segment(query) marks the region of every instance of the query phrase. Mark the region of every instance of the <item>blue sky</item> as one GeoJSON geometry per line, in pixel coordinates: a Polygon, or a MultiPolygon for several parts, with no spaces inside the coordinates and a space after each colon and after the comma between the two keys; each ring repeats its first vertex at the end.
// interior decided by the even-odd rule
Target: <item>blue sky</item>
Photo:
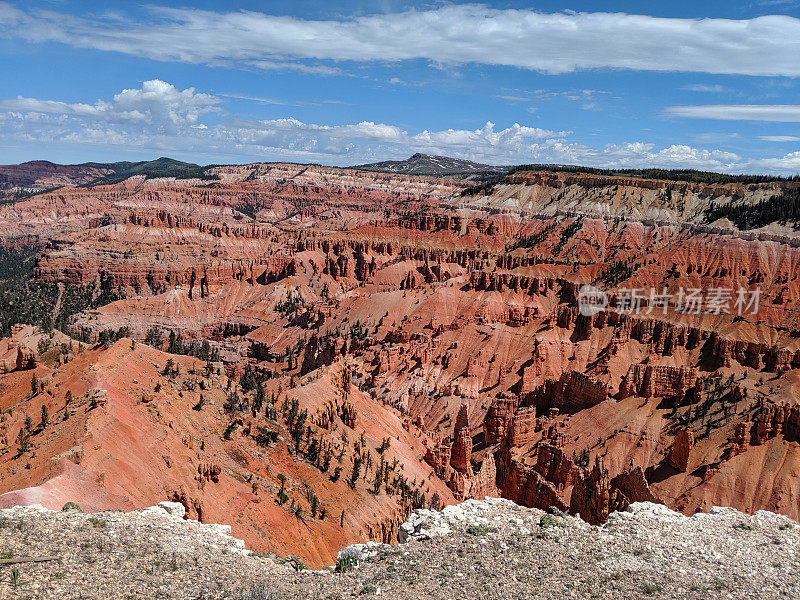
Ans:
{"type": "Polygon", "coordinates": [[[285,160],[343,165],[406,157],[416,151],[461,157],[494,164],[564,163],[606,167],[685,167],[733,172],[800,173],[800,0],[755,0],[748,2],[494,2],[490,3],[373,1],[219,2],[200,0],[176,4],[52,0],[35,2],[0,2],[0,58],[3,76],[0,88],[0,163],[45,159],[60,162],[142,160],[164,155],[199,163],[285,160]]]}

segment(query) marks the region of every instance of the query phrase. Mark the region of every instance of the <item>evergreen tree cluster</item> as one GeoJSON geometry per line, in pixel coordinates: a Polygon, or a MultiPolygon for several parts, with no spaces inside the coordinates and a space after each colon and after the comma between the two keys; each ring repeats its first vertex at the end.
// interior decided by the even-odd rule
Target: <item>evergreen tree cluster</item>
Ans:
{"type": "Polygon", "coordinates": [[[712,222],[722,218],[727,218],[741,230],[759,228],[774,222],[789,223],[796,226],[800,218],[800,186],[785,190],[780,194],[751,205],[742,203],[735,203],[722,204],[712,203],[705,213],[705,222],[712,222]]]}
{"type": "Polygon", "coordinates": [[[496,185],[503,182],[508,175],[525,171],[535,171],[573,173],[646,179],[654,179],[680,182],[701,183],[713,185],[719,184],[736,183],[745,185],[785,181],[797,181],[800,176],[784,177],[769,175],[736,175],[687,169],[634,169],[630,168],[614,169],[607,169],[568,165],[538,164],[527,164],[513,167],[505,174],[466,188],[461,192],[461,196],[488,195],[492,194],[496,185]]]}
{"type": "MultiPolygon", "coordinates": [[[[19,323],[35,325],[47,330],[55,328],[67,332],[70,317],[80,311],[99,307],[119,298],[112,290],[101,289],[97,291],[91,286],[64,284],[59,305],[59,288],[57,284],[37,280],[33,278],[38,246],[23,246],[21,247],[0,247],[0,337],[9,336],[12,325],[19,323]],[[60,306],[56,312],[56,304],[60,306]]],[[[75,336],[85,341],[85,332],[72,332],[75,336]]]]}

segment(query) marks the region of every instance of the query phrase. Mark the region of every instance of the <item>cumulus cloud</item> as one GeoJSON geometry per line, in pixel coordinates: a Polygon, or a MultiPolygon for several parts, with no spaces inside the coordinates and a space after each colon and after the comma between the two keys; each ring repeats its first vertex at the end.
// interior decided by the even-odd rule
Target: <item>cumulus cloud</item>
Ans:
{"type": "Polygon", "coordinates": [[[673,106],[665,108],[664,115],[673,117],[721,120],[742,120],[788,122],[800,122],[800,105],[701,105],[697,106],[673,106]]]}
{"type": "Polygon", "coordinates": [[[751,169],[761,172],[774,172],[792,174],[796,175],[800,173],[800,151],[787,154],[779,158],[765,158],[752,161],[751,169]]]}
{"type": "MultiPolygon", "coordinates": [[[[491,121],[478,129],[426,130],[410,133],[395,125],[368,121],[337,125],[306,123],[291,117],[256,121],[234,120],[213,124],[203,123],[201,118],[211,112],[220,113],[224,97],[197,92],[194,88],[179,89],[161,80],[145,81],[140,88],[122,90],[110,100],[98,100],[93,103],[76,103],[20,97],[0,101],[0,132],[4,137],[30,142],[101,145],[167,149],[198,150],[249,156],[265,153],[341,163],[370,155],[403,154],[411,150],[435,153],[447,153],[486,160],[503,160],[514,155],[525,155],[528,148],[537,140],[565,137],[566,133],[516,124],[499,130],[491,121]]],[[[247,96],[247,100],[270,101],[247,96]]]]}
{"type": "Polygon", "coordinates": [[[113,123],[132,122],[148,125],[155,129],[174,131],[181,127],[196,124],[201,115],[218,110],[219,99],[211,95],[195,92],[194,88],[179,90],[169,83],[156,79],[143,82],[139,89],[126,89],[115,95],[111,101],[98,100],[94,104],[78,103],[67,103],[58,101],[19,97],[15,99],[0,100],[0,110],[69,116],[113,123]]]}
{"type": "Polygon", "coordinates": [[[439,8],[329,20],[309,20],[250,11],[218,12],[187,8],[150,7],[149,21],[79,17],[51,11],[24,11],[0,3],[0,35],[18,37],[30,42],[60,42],[78,47],[120,52],[159,60],[255,68],[304,68],[280,61],[395,61],[422,59],[437,64],[471,63],[512,66],[555,74],[595,68],[787,76],[800,76],[800,19],[787,16],[765,16],[749,19],[677,19],[615,13],[545,13],[527,9],[495,9],[480,5],[446,5],[439,8]]]}
{"type": "Polygon", "coordinates": [[[448,154],[458,157],[495,162],[507,160],[512,156],[524,155],[536,146],[537,140],[562,138],[566,133],[525,126],[516,123],[504,129],[497,130],[495,124],[488,122],[481,128],[476,130],[450,129],[435,131],[425,130],[412,134],[394,125],[364,121],[356,124],[338,125],[325,125],[305,123],[293,118],[245,122],[234,122],[221,125],[215,129],[217,134],[241,143],[269,149],[283,148],[293,152],[318,152],[329,160],[339,161],[348,156],[377,156],[383,159],[388,155],[403,156],[412,152],[424,152],[434,154],[448,154]]]}
{"type": "Polygon", "coordinates": [[[193,88],[179,89],[164,81],[152,80],[114,95],[110,100],[98,100],[93,103],[69,103],[31,98],[0,100],[0,139],[22,143],[98,148],[98,152],[114,149],[190,154],[209,161],[293,160],[342,165],[405,157],[414,152],[441,154],[495,164],[546,163],[571,164],[601,167],[645,167],[692,168],[730,172],[772,172],[793,174],[800,170],[800,152],[791,153],[782,157],[750,159],[719,149],[707,149],[678,144],[660,148],[643,141],[613,144],[598,148],[571,141],[572,132],[547,129],[516,123],[501,128],[491,121],[475,129],[447,129],[410,132],[394,124],[368,121],[340,124],[308,123],[291,117],[260,120],[226,120],[221,108],[224,98],[199,92],[193,88]]]}
{"type": "Polygon", "coordinates": [[[659,150],[653,150],[653,144],[640,143],[607,146],[604,153],[607,160],[607,166],[621,167],[627,165],[641,167],[656,166],[662,168],[683,168],[690,165],[694,168],[712,170],[730,171],[736,169],[741,159],[737,154],[725,151],[701,149],[682,144],[672,145],[659,150]]]}

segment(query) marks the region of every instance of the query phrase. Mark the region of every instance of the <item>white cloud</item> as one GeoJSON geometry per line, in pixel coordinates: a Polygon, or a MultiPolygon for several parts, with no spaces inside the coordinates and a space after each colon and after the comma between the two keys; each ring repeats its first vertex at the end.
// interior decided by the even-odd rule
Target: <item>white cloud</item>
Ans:
{"type": "Polygon", "coordinates": [[[134,122],[164,130],[174,131],[180,127],[195,124],[201,115],[218,110],[217,105],[222,101],[214,96],[202,93],[196,93],[194,88],[179,90],[169,83],[157,79],[143,82],[142,87],[138,89],[126,89],[115,95],[111,101],[98,100],[94,104],[74,103],[19,97],[15,99],[0,100],[0,110],[69,116],[113,123],[134,122]]]}
{"type": "Polygon", "coordinates": [[[530,102],[531,98],[523,96],[507,95],[498,95],[497,98],[511,102],[530,102]]]}
{"type": "Polygon", "coordinates": [[[315,64],[309,65],[304,63],[288,61],[262,60],[247,61],[246,64],[257,69],[264,70],[291,70],[306,74],[317,75],[349,75],[344,71],[336,67],[315,64]]]}
{"type": "Polygon", "coordinates": [[[701,105],[697,106],[673,106],[665,108],[664,115],[673,117],[724,120],[746,120],[784,122],[800,122],[800,105],[701,105]]]}
{"type": "MultiPolygon", "coordinates": [[[[514,103],[521,103],[559,99],[565,99],[574,102],[578,102],[583,110],[591,110],[597,108],[600,96],[610,96],[611,92],[600,90],[584,89],[556,91],[539,89],[529,92],[522,92],[517,90],[495,96],[499,99],[514,103]]],[[[532,113],[535,112],[535,108],[529,107],[528,111],[532,113]]]]}
{"type": "Polygon", "coordinates": [[[752,170],[760,172],[774,172],[792,174],[796,175],[800,174],[800,152],[793,152],[779,158],[765,158],[752,161],[752,170]]]}
{"type": "Polygon", "coordinates": [[[478,129],[450,129],[409,132],[395,124],[366,121],[342,124],[307,123],[291,117],[265,120],[236,120],[204,122],[211,112],[220,112],[221,97],[197,92],[194,88],[180,89],[160,80],[151,80],[136,88],[123,90],[108,101],[98,100],[92,104],[23,98],[0,100],[0,139],[47,148],[54,146],[96,148],[98,153],[111,149],[196,156],[196,160],[239,162],[255,160],[293,160],[342,165],[405,157],[414,152],[441,154],[495,164],[546,163],[571,164],[601,167],[643,167],[692,168],[730,172],[769,172],[792,174],[800,171],[800,151],[782,157],[750,159],[719,149],[708,149],[679,144],[659,148],[643,140],[596,148],[570,141],[573,132],[551,130],[515,123],[501,129],[490,121],[478,129]]]}
{"type": "Polygon", "coordinates": [[[427,11],[414,10],[336,20],[308,20],[249,11],[217,12],[186,8],[150,7],[152,18],[146,21],[76,17],[51,11],[25,12],[0,3],[0,35],[21,38],[29,42],[60,42],[78,47],[120,52],[160,60],[254,68],[320,69],[324,66],[284,61],[398,61],[421,58],[435,64],[473,63],[512,66],[552,73],[601,68],[787,76],[800,76],[800,19],[776,15],[742,20],[722,19],[677,19],[615,13],[544,13],[531,10],[499,10],[480,5],[447,5],[427,11]]]}
{"type": "Polygon", "coordinates": [[[507,160],[511,156],[522,155],[535,146],[537,140],[562,138],[567,132],[557,132],[515,124],[505,129],[497,130],[491,121],[478,130],[451,129],[436,131],[425,130],[415,134],[411,134],[394,125],[364,121],[356,124],[330,126],[304,123],[296,119],[290,118],[248,122],[237,122],[220,126],[215,130],[226,137],[264,148],[283,148],[328,154],[328,160],[338,160],[348,155],[369,154],[384,157],[388,155],[404,155],[416,151],[437,154],[447,154],[459,157],[495,162],[507,160]]]}
{"type": "Polygon", "coordinates": [[[791,142],[800,141],[800,136],[782,135],[767,135],[765,136],[759,136],[759,139],[766,141],[777,142],[791,142]]]}
{"type": "Polygon", "coordinates": [[[707,93],[721,93],[729,90],[721,85],[717,84],[712,85],[702,84],[693,84],[682,87],[684,90],[696,92],[707,93]]]}

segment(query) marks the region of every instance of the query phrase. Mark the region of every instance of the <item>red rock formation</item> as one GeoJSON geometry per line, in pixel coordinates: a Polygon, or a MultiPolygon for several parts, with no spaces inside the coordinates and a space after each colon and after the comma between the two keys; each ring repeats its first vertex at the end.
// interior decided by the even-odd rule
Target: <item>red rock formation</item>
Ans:
{"type": "Polygon", "coordinates": [[[534,390],[529,394],[525,396],[525,403],[542,408],[552,408],[576,410],[580,410],[594,406],[608,399],[608,387],[606,383],[578,371],[568,371],[563,373],[558,380],[549,380],[542,386],[534,390]]]}
{"type": "Polygon", "coordinates": [[[691,429],[681,429],[675,436],[668,458],[668,464],[682,472],[687,472],[691,451],[694,446],[694,436],[691,429]]]}
{"type": "Polygon", "coordinates": [[[745,451],[751,442],[751,430],[753,425],[751,421],[744,421],[736,424],[736,427],[732,439],[734,454],[739,454],[745,451]]]}
{"type": "MultiPolygon", "coordinates": [[[[31,406],[30,375],[9,370],[0,383],[0,491],[50,484],[54,497],[80,483],[97,506],[150,505],[172,494],[195,515],[223,521],[236,511],[249,544],[309,554],[316,565],[331,559],[331,547],[367,538],[388,539],[410,505],[499,494],[530,506],[572,508],[595,522],[627,502],[658,499],[688,514],[715,504],[778,510],[797,518],[800,484],[790,465],[797,464],[800,421],[794,398],[800,358],[800,238],[784,229],[743,232],[698,218],[711,201],[757,203],[795,182],[713,185],[570,173],[517,172],[490,193],[461,197],[464,182],[281,163],[215,167],[219,181],[134,179],[91,189],[64,188],[0,207],[0,243],[23,244],[40,235],[35,277],[64,286],[67,306],[76,284],[121,299],[68,319],[71,330],[93,340],[101,330],[126,328],[141,343],[151,326],[180,333],[191,352],[210,339],[209,363],[173,356],[181,375],[161,376],[166,357],[131,358],[118,347],[89,350],[113,363],[95,366],[74,352],[46,351],[36,366],[41,392],[31,406]],[[643,303],[639,314],[624,314],[612,305],[593,316],[581,315],[577,302],[582,284],[601,281],[616,302],[624,289],[762,288],[762,310],[756,315],[688,313],[643,303]],[[308,509],[300,481],[308,482],[332,516],[290,539],[286,509],[275,503],[278,472],[288,476],[285,493],[308,509]],[[28,415],[37,417],[46,402],[60,429],[37,436],[30,469],[20,469],[8,451],[28,415]],[[282,410],[296,400],[310,430],[289,432],[282,410]],[[255,389],[236,382],[244,372],[256,374],[264,391],[257,398],[255,389]],[[61,420],[65,390],[73,390],[75,416],[61,420]],[[381,483],[375,472],[396,460],[405,466],[381,483]],[[353,488],[346,482],[357,454],[365,461],[353,488]],[[91,388],[110,390],[89,411],[91,388]],[[275,523],[263,537],[247,523],[275,523]],[[685,425],[704,435],[673,432],[685,425]],[[671,399],[646,404],[634,397],[671,399]],[[666,460],[682,472],[661,468],[666,460]]],[[[0,362],[15,367],[19,346],[0,340],[0,362]]],[[[20,340],[24,347],[36,350],[44,331],[20,340]]]]}
{"type": "Polygon", "coordinates": [[[656,503],[663,503],[659,498],[655,496],[648,483],[644,471],[641,466],[637,466],[631,470],[623,472],[615,477],[611,480],[611,487],[624,497],[625,504],[644,501],[656,503]]]}
{"type": "Polygon", "coordinates": [[[657,397],[681,396],[690,388],[694,386],[697,378],[697,370],[689,367],[673,367],[661,365],[649,365],[637,364],[630,367],[620,386],[620,398],[635,396],[650,398],[657,397]]]}
{"type": "Polygon", "coordinates": [[[198,465],[198,473],[201,478],[210,481],[214,483],[219,483],[219,476],[221,472],[221,468],[219,465],[202,463],[198,465]]]}
{"type": "Polygon", "coordinates": [[[31,349],[21,345],[17,349],[17,353],[15,361],[16,370],[26,370],[35,368],[37,363],[35,355],[31,349]]]}
{"type": "Polygon", "coordinates": [[[617,489],[612,487],[608,472],[604,465],[603,459],[598,456],[592,469],[587,475],[580,476],[576,481],[572,493],[570,505],[570,512],[581,515],[583,519],[591,523],[596,524],[604,522],[610,512],[617,510],[624,510],[627,505],[627,501],[623,494],[617,489]]]}
{"type": "Polygon", "coordinates": [[[488,411],[484,424],[484,433],[487,444],[495,444],[506,438],[515,419],[515,412],[520,400],[513,397],[496,397],[488,411]]]}
{"type": "Polygon", "coordinates": [[[471,430],[468,415],[468,408],[466,404],[462,404],[459,410],[453,434],[450,463],[455,470],[463,472],[470,470],[470,458],[472,451],[472,447],[471,430]]]}

